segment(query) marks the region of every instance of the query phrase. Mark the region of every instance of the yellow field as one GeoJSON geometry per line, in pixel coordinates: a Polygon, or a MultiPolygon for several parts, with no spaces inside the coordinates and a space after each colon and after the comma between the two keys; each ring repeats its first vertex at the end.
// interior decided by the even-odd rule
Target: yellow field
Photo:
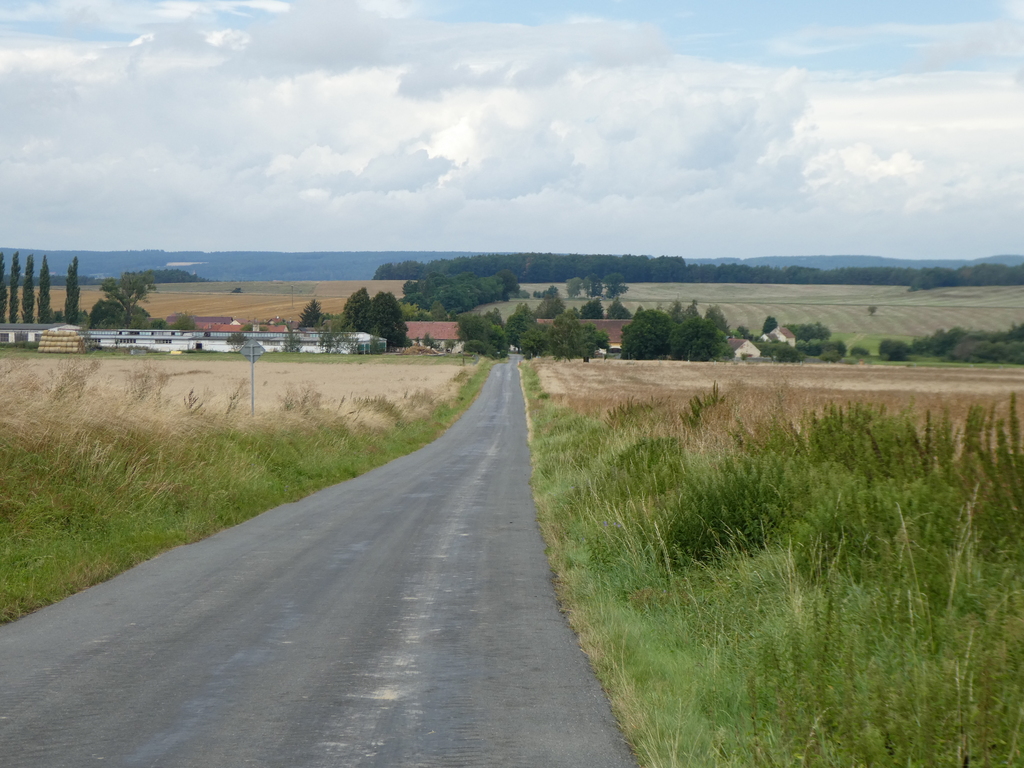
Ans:
{"type": "MultiPolygon", "coordinates": [[[[297,319],[309,299],[316,298],[320,303],[323,312],[340,314],[350,294],[365,287],[371,296],[381,291],[391,292],[401,298],[403,281],[369,281],[195,283],[175,284],[161,284],[143,305],[152,317],[164,317],[181,312],[202,316],[229,316],[241,319],[262,321],[272,318],[297,319]],[[231,293],[236,288],[241,288],[242,293],[231,293]]],[[[82,286],[80,307],[87,312],[101,296],[98,286],[82,286]]],[[[61,288],[51,289],[52,307],[59,309],[64,305],[65,291],[61,288]]]]}
{"type": "MultiPolygon", "coordinates": [[[[170,416],[195,411],[223,415],[231,412],[248,416],[250,409],[250,364],[240,355],[154,355],[117,357],[45,355],[30,353],[8,353],[0,355],[0,380],[8,393],[49,393],[66,381],[84,382],[90,403],[145,402],[147,410],[170,416]]],[[[311,362],[298,362],[270,354],[260,358],[255,367],[256,415],[278,413],[284,410],[314,408],[346,416],[355,421],[374,422],[375,405],[365,407],[369,400],[379,404],[385,399],[407,416],[421,416],[455,392],[455,377],[465,370],[452,358],[406,359],[310,355],[311,362]]]]}
{"type": "Polygon", "coordinates": [[[671,361],[608,361],[587,363],[537,360],[531,362],[540,376],[543,388],[553,399],[586,414],[599,414],[628,401],[654,400],[671,404],[670,411],[684,413],[691,397],[710,391],[715,382],[732,402],[732,414],[741,421],[759,420],[772,412],[789,418],[828,402],[864,401],[883,404],[892,411],[908,407],[940,413],[945,410],[960,416],[970,405],[1004,403],[1011,393],[1024,393],[1024,368],[991,369],[971,368],[926,368],[894,366],[691,363],[671,361]]]}

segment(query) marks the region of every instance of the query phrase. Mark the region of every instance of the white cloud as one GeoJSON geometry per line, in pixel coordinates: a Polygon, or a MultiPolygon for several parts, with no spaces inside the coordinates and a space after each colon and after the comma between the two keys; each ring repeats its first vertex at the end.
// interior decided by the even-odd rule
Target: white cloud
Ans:
{"type": "MultiPolygon", "coordinates": [[[[245,2],[118,3],[135,43],[100,44],[26,37],[0,49],[0,101],[6,108],[0,132],[0,222],[5,239],[41,247],[526,249],[745,256],[790,252],[872,252],[896,255],[973,255],[1020,250],[1016,221],[1024,172],[1024,95],[1011,72],[937,72],[894,77],[840,76],[712,62],[672,54],[652,27],[597,21],[542,26],[441,24],[417,19],[412,4],[301,0],[293,3],[245,2]],[[227,18],[251,11],[266,14],[250,24],[227,18]]],[[[95,3],[101,17],[115,6],[95,3]]]]}

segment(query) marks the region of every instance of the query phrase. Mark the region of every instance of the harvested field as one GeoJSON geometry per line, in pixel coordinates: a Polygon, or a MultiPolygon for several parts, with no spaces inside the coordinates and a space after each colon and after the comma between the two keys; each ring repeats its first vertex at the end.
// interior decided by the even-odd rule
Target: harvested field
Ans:
{"type": "MultiPolygon", "coordinates": [[[[364,286],[372,296],[381,291],[390,292],[402,297],[402,281],[323,281],[319,282],[256,282],[161,284],[143,305],[152,317],[164,317],[181,312],[202,316],[230,316],[238,318],[263,320],[279,316],[286,319],[297,319],[306,303],[315,297],[325,313],[341,313],[349,296],[364,286]],[[238,288],[242,293],[231,293],[238,288]]],[[[87,312],[102,295],[98,286],[82,286],[81,291],[81,308],[87,312]]],[[[64,307],[65,290],[55,287],[51,293],[53,307],[64,307]]]]}
{"type": "Polygon", "coordinates": [[[744,408],[751,414],[772,410],[790,417],[829,402],[858,401],[880,403],[892,410],[907,408],[962,415],[971,404],[1005,403],[1010,393],[1024,393],[1024,369],[938,368],[885,366],[692,363],[669,361],[610,361],[591,363],[538,360],[531,363],[539,373],[543,389],[554,399],[584,413],[597,414],[630,400],[669,401],[678,411],[686,408],[691,397],[707,392],[716,383],[733,402],[735,415],[742,419],[744,408]]]}
{"type": "MultiPolygon", "coordinates": [[[[696,299],[702,312],[710,305],[719,305],[732,327],[743,325],[754,330],[760,329],[766,316],[773,315],[783,324],[821,322],[837,333],[908,337],[929,335],[939,329],[959,326],[974,330],[1008,330],[1011,325],[1024,323],[1024,286],[963,287],[911,292],[899,286],[789,285],[663,283],[632,283],[622,301],[633,313],[640,305],[647,309],[668,308],[675,299],[685,304],[696,299]],[[869,314],[868,307],[876,307],[875,315],[869,314]]],[[[486,311],[497,305],[506,318],[522,300],[481,307],[476,311],[486,311]]],[[[529,284],[521,287],[530,292],[547,289],[547,284],[529,284]]],[[[566,300],[567,306],[581,307],[586,298],[566,300]]],[[[541,300],[529,299],[526,303],[535,308],[541,300]]],[[[559,288],[565,296],[565,284],[558,284],[559,288]]]]}
{"type": "MultiPolygon", "coordinates": [[[[200,411],[216,414],[250,414],[250,364],[239,355],[211,356],[140,356],[71,358],[23,354],[0,357],[0,379],[8,391],[50,393],[71,379],[74,386],[85,387],[91,402],[145,402],[147,407],[169,415],[200,411]]],[[[426,415],[436,404],[454,394],[458,385],[454,378],[465,369],[442,358],[404,361],[389,358],[329,359],[312,362],[274,361],[274,355],[264,356],[255,366],[257,417],[289,410],[322,410],[348,416],[351,420],[369,424],[381,422],[372,413],[409,417],[426,415]]]]}

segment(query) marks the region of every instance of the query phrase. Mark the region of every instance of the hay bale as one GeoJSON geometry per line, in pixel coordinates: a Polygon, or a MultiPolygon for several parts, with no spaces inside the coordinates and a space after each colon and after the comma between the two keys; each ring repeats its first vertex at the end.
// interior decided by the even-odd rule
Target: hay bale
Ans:
{"type": "Polygon", "coordinates": [[[39,344],[38,351],[44,353],[79,354],[85,352],[85,341],[78,332],[71,330],[58,330],[54,329],[42,332],[39,344]]]}

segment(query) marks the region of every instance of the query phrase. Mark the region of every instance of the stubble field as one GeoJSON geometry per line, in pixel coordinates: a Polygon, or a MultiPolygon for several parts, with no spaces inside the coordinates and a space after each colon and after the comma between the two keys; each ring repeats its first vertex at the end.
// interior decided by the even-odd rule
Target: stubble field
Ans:
{"type": "MultiPolygon", "coordinates": [[[[1007,330],[1011,325],[1024,323],[1024,286],[970,287],[911,292],[900,286],[869,286],[640,283],[631,285],[622,302],[633,312],[641,306],[648,310],[660,306],[667,309],[676,299],[686,304],[696,299],[702,311],[714,303],[720,306],[732,327],[743,326],[759,331],[766,316],[775,316],[781,324],[821,322],[838,334],[862,334],[868,337],[905,338],[928,335],[941,328],[963,327],[974,330],[1007,330]],[[869,314],[868,307],[876,307],[875,315],[869,314]]],[[[497,305],[506,317],[523,299],[497,305]]],[[[528,292],[547,289],[547,284],[522,285],[528,292]]],[[[568,306],[582,306],[586,299],[565,300],[568,306]]],[[[535,307],[541,301],[529,298],[526,302],[535,307]]],[[[564,297],[564,283],[559,286],[564,297]]]]}
{"type": "MultiPolygon", "coordinates": [[[[53,392],[68,376],[80,378],[90,400],[112,406],[141,401],[166,415],[183,414],[190,410],[221,414],[250,412],[250,364],[239,355],[123,356],[91,356],[84,358],[30,354],[0,356],[0,373],[11,394],[53,392]]],[[[370,421],[369,401],[379,406],[386,401],[408,416],[418,416],[454,394],[460,367],[445,358],[398,360],[387,358],[308,356],[309,362],[294,360],[298,356],[266,355],[255,366],[256,409],[260,416],[284,410],[317,408],[362,421],[370,421]]]]}
{"type": "MultiPolygon", "coordinates": [[[[349,296],[364,287],[372,296],[381,291],[390,292],[401,298],[403,281],[368,281],[273,282],[249,282],[160,284],[143,305],[152,317],[165,317],[177,313],[187,313],[200,316],[231,316],[239,319],[262,320],[277,317],[296,320],[310,299],[317,299],[325,313],[341,313],[349,296]],[[236,289],[241,289],[242,293],[231,293],[236,289]]],[[[102,295],[98,286],[83,286],[81,290],[81,308],[87,312],[102,295]]],[[[63,308],[65,293],[63,289],[54,288],[50,291],[54,308],[63,308]]]]}
{"type": "Polygon", "coordinates": [[[682,409],[692,397],[709,391],[715,383],[731,398],[738,415],[776,409],[795,415],[830,402],[869,402],[883,404],[892,412],[912,406],[916,411],[947,411],[961,416],[971,404],[1004,403],[1011,393],[1024,393],[1024,369],[941,368],[891,366],[686,363],[671,361],[610,361],[591,363],[539,360],[532,363],[540,377],[542,387],[555,400],[587,415],[596,415],[627,401],[655,400],[671,402],[682,409]]]}

